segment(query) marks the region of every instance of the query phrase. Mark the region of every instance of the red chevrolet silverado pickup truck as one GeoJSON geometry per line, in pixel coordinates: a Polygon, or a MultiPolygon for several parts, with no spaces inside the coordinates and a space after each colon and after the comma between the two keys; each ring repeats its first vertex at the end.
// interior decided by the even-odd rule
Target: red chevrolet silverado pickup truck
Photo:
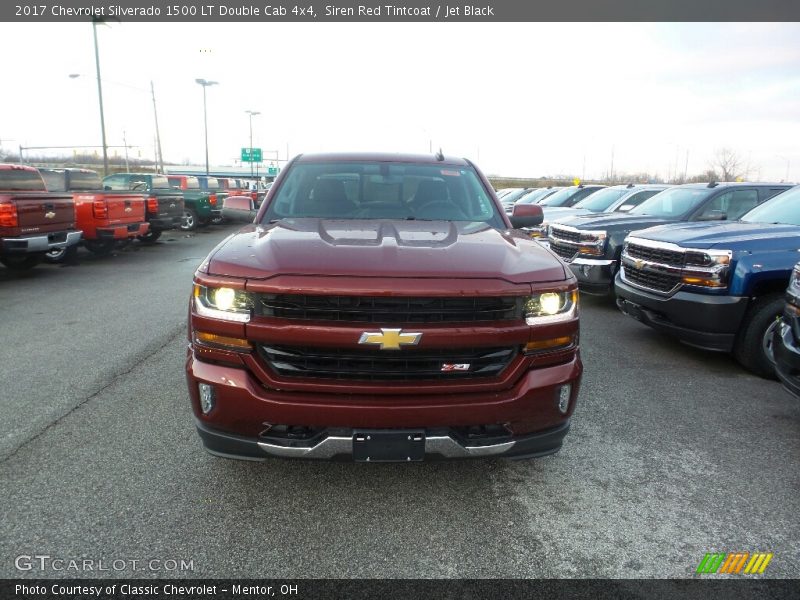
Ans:
{"type": "Polygon", "coordinates": [[[43,179],[36,168],[15,164],[0,164],[0,260],[8,269],[25,270],[32,268],[44,259],[46,252],[75,246],[81,240],[81,231],[75,229],[75,210],[72,195],[47,192],[43,179]]]}
{"type": "MultiPolygon", "coordinates": [[[[91,252],[101,255],[109,254],[117,244],[128,242],[140,236],[145,236],[149,229],[145,214],[146,196],[140,193],[104,191],[102,181],[97,172],[92,170],[73,168],[53,169],[39,168],[49,191],[72,193],[74,198],[77,227],[83,231],[83,245],[91,252]]],[[[70,251],[66,249],[58,249],[48,252],[48,261],[57,262],[63,260],[70,251]]]]}
{"type": "Polygon", "coordinates": [[[283,170],[252,223],[221,242],[196,270],[189,312],[189,346],[185,373],[197,427],[206,449],[218,456],[259,460],[271,457],[338,459],[373,462],[497,456],[527,458],[558,452],[569,427],[582,375],[576,279],[562,262],[541,245],[512,229],[541,223],[542,209],[535,205],[518,206],[509,218],[504,214],[487,179],[470,161],[436,155],[330,154],[298,156],[283,170]]]}

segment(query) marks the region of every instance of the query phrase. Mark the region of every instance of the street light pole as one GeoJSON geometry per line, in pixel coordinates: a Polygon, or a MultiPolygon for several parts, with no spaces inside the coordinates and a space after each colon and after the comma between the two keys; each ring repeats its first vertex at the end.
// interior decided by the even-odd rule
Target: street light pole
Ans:
{"type": "Polygon", "coordinates": [[[102,86],[100,70],[99,52],[98,48],[97,31],[96,29],[98,22],[102,23],[102,20],[95,18],[92,20],[96,69],[96,74],[98,90],[99,106],[101,126],[103,156],[104,172],[104,176],[108,176],[108,164],[107,147],[104,117],[102,86]]]}
{"type": "Polygon", "coordinates": [[[259,111],[246,110],[245,112],[249,115],[249,124],[250,140],[249,144],[251,160],[250,162],[251,172],[251,178],[253,175],[253,138],[252,121],[252,117],[261,114],[259,111]]]}
{"type": "Polygon", "coordinates": [[[206,175],[210,175],[209,165],[208,142],[207,114],[206,93],[206,88],[219,83],[215,81],[210,81],[200,78],[196,78],[195,81],[203,87],[203,96],[204,118],[205,146],[205,153],[206,175]]]}
{"type": "Polygon", "coordinates": [[[156,104],[153,81],[151,79],[150,84],[151,92],[153,104],[157,150],[157,168],[160,173],[164,173],[164,166],[158,122],[156,104]]]}

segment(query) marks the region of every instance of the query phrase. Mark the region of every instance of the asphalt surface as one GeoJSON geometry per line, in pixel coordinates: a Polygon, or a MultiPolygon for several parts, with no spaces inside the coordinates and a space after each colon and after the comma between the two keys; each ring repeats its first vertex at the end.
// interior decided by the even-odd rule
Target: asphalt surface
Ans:
{"type": "Polygon", "coordinates": [[[218,227],[191,236],[168,234],[154,247],[133,247],[101,260],[81,250],[77,265],[42,266],[22,277],[0,268],[3,327],[0,348],[0,514],[0,577],[175,576],[206,577],[430,577],[434,578],[691,577],[706,552],[774,552],[765,577],[800,577],[800,405],[776,383],[748,375],[730,357],[687,348],[618,313],[608,302],[582,298],[582,349],[586,373],[572,429],[559,455],[520,463],[496,460],[405,465],[375,465],[281,461],[250,463],[215,458],[203,452],[194,429],[183,373],[186,341],[185,320],[192,272],[211,248],[234,228],[218,227]],[[18,570],[16,558],[37,555],[66,560],[56,568],[18,570]],[[93,561],[94,571],[71,569],[68,560],[93,561]],[[180,561],[191,562],[192,570],[180,571],[180,561]]]}

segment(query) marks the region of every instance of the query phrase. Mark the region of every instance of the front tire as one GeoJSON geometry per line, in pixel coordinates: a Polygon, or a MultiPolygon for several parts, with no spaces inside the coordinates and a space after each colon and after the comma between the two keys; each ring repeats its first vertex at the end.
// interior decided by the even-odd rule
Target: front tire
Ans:
{"type": "Polygon", "coordinates": [[[184,208],[183,216],[180,227],[181,231],[194,231],[198,227],[199,221],[197,213],[193,209],[189,208],[184,208]]]}
{"type": "Polygon", "coordinates": [[[783,309],[783,294],[777,293],[758,298],[753,304],[746,316],[735,344],[733,354],[736,359],[740,364],[753,373],[765,378],[776,379],[773,350],[772,352],[772,333],[777,325],[778,319],[783,309]]]}
{"type": "Polygon", "coordinates": [[[41,262],[44,255],[36,254],[16,256],[14,255],[0,257],[0,262],[7,268],[14,271],[27,271],[33,268],[41,262]]]}

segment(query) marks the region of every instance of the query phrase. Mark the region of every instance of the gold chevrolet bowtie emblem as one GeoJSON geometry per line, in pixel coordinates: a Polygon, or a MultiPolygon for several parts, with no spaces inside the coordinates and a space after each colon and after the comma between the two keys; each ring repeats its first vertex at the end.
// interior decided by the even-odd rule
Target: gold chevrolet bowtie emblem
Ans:
{"type": "Polygon", "coordinates": [[[422,333],[405,333],[400,329],[387,329],[381,328],[381,332],[363,332],[359,340],[359,344],[365,344],[380,345],[380,350],[400,350],[401,345],[415,345],[419,343],[422,333]]]}
{"type": "Polygon", "coordinates": [[[49,219],[55,218],[56,214],[56,213],[52,211],[47,211],[44,216],[49,219]]]}

